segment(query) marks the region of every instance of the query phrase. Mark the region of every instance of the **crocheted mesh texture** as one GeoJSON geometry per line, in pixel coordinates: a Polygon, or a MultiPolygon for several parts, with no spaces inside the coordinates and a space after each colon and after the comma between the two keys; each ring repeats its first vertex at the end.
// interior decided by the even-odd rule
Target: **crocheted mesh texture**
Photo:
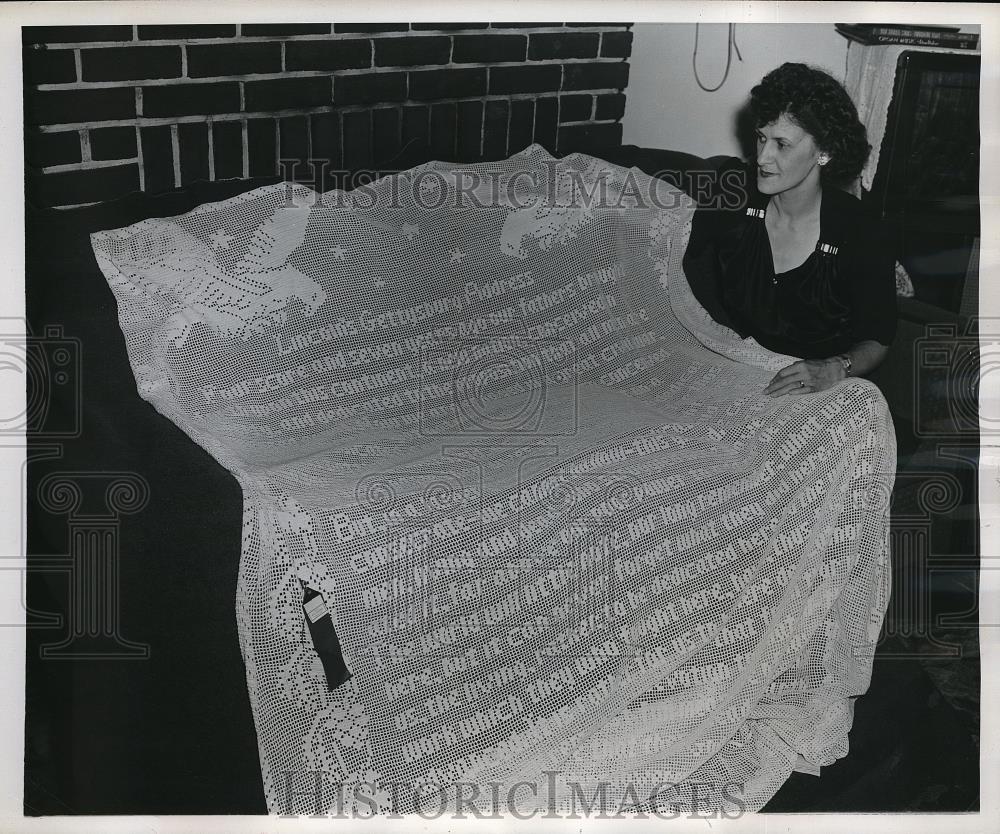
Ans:
{"type": "Polygon", "coordinates": [[[889,590],[888,508],[895,467],[895,438],[885,402],[873,384],[852,378],[820,393],[770,399],[761,390],[789,361],[715,323],[694,299],[680,266],[694,204],[668,183],[581,154],[558,160],[534,146],[503,162],[462,166],[433,162],[348,192],[318,194],[296,183],[265,187],[180,215],[93,234],[93,250],[114,294],[139,393],[236,476],[244,493],[244,523],[236,609],[268,805],[272,813],[405,812],[461,797],[481,808],[579,810],[598,795],[609,808],[760,809],[795,768],[812,771],[846,754],[854,701],[866,689],[889,590]],[[353,678],[329,692],[301,608],[305,584],[323,594],[353,678]]]}

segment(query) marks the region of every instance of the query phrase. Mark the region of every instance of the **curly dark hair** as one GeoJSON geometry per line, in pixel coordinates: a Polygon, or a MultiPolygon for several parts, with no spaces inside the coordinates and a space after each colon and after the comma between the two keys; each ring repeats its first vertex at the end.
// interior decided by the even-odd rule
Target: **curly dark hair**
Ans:
{"type": "Polygon", "coordinates": [[[771,71],[750,92],[750,110],[757,129],[771,123],[784,114],[809,133],[819,149],[830,155],[830,160],[821,170],[821,178],[832,183],[841,184],[853,181],[860,173],[871,151],[864,126],[859,120],[856,108],[843,86],[826,72],[803,64],[788,62],[771,71]]]}

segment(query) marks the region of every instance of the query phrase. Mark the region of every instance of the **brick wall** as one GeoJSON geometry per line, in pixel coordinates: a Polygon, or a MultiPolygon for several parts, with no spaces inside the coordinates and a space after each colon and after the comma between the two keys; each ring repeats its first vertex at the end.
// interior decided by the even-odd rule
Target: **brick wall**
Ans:
{"type": "MultiPolygon", "coordinates": [[[[315,175],[305,160],[329,160],[329,170],[390,169],[413,157],[468,161],[503,158],[536,141],[558,155],[574,151],[596,152],[620,144],[632,35],[629,23],[508,23],[402,24],[323,24],[129,25],[22,28],[27,199],[35,205],[64,207],[99,202],[136,191],[157,192],[197,181],[281,175],[312,184],[315,175]]],[[[313,184],[321,190],[335,179],[313,184]]]]}

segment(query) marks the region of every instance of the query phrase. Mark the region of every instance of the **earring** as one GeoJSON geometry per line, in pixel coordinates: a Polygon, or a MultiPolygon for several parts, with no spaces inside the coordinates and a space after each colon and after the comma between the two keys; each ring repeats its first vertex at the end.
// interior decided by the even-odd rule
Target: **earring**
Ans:
{"type": "Polygon", "coordinates": [[[825,156],[820,156],[818,160],[818,164],[822,166],[827,164],[829,161],[829,157],[824,155],[825,156]]]}

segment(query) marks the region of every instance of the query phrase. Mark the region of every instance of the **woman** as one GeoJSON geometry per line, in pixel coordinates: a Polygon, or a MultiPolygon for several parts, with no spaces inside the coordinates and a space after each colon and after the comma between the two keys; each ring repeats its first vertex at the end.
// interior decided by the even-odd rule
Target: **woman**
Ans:
{"type": "Polygon", "coordinates": [[[764,390],[770,397],[826,390],[847,376],[866,375],[881,363],[896,332],[894,258],[881,224],[864,212],[858,199],[836,187],[856,179],[870,151],[865,130],[845,89],[827,73],[800,64],[787,63],[769,73],[751,92],[750,109],[755,122],[756,160],[747,172],[745,193],[736,211],[706,207],[696,212],[685,267],[693,285],[708,282],[712,289],[697,288],[698,297],[718,320],[773,351],[801,358],[780,371],[764,390]],[[707,269],[707,274],[697,280],[695,273],[707,269]]]}

